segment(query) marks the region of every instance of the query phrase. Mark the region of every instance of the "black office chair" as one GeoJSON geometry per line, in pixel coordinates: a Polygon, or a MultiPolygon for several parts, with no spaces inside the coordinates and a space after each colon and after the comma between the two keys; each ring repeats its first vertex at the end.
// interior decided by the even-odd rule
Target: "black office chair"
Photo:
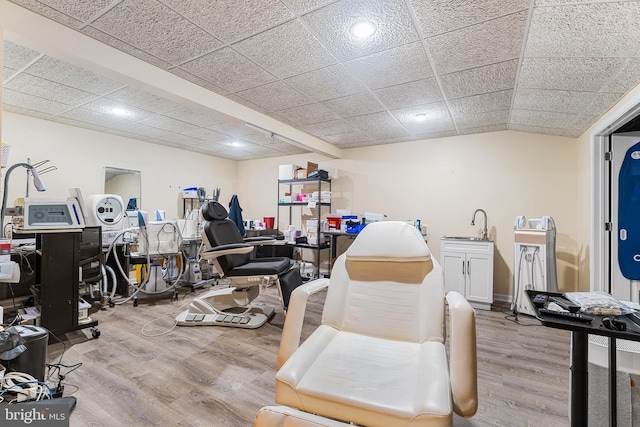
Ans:
{"type": "Polygon", "coordinates": [[[224,206],[217,202],[209,202],[202,206],[200,212],[203,220],[202,239],[208,249],[201,253],[201,258],[212,261],[221,278],[226,278],[230,283],[230,287],[210,291],[193,301],[187,310],[176,317],[177,324],[183,326],[212,325],[248,328],[257,328],[267,322],[275,313],[274,307],[263,304],[251,303],[259,294],[261,286],[266,287],[272,284],[276,285],[282,306],[286,314],[290,293],[303,282],[299,270],[291,267],[290,259],[285,257],[259,258],[251,259],[251,253],[257,244],[263,244],[267,241],[274,242],[271,238],[243,239],[235,223],[228,219],[228,213],[224,206]]]}

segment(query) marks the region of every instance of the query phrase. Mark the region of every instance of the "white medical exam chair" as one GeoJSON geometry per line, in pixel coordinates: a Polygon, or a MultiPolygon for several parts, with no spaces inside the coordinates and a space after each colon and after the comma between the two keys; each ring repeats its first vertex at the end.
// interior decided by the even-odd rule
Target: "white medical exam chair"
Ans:
{"type": "Polygon", "coordinates": [[[281,405],[262,408],[255,419],[255,427],[314,426],[345,426],[349,423],[372,427],[413,426],[452,426],[454,412],[464,417],[472,417],[477,409],[477,377],[475,311],[460,293],[450,292],[445,296],[442,269],[431,254],[420,232],[406,223],[388,221],[369,224],[358,236],[348,250],[337,259],[330,279],[321,279],[302,285],[293,292],[283,331],[277,362],[276,387],[276,402],[281,405]],[[300,338],[307,296],[328,286],[321,324],[300,346],[300,338]],[[450,313],[449,359],[445,348],[445,299],[450,313]]]}

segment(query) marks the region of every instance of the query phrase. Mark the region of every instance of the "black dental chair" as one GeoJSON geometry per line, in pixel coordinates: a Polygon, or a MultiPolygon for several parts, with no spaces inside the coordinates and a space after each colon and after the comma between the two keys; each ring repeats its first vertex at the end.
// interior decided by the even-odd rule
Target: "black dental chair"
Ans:
{"type": "Polygon", "coordinates": [[[303,283],[299,270],[291,267],[290,259],[282,257],[250,259],[256,244],[265,244],[265,238],[243,239],[235,223],[228,219],[228,213],[224,206],[217,202],[208,202],[201,207],[201,216],[204,221],[202,231],[203,242],[208,249],[201,253],[201,258],[211,260],[222,278],[226,278],[231,283],[228,288],[212,290],[193,300],[188,309],[176,317],[177,324],[183,326],[210,325],[249,328],[259,328],[274,315],[275,307],[251,302],[259,295],[261,286],[266,287],[272,284],[276,285],[282,306],[285,313],[288,305],[291,292],[303,283]]]}

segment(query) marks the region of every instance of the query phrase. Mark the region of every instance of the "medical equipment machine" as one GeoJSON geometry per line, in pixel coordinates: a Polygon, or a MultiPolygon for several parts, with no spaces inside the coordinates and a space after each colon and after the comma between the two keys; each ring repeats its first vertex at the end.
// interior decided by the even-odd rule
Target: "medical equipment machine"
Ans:
{"type": "Polygon", "coordinates": [[[67,198],[24,198],[24,216],[22,225],[17,227],[26,230],[74,230],[79,231],[85,227],[85,223],[78,200],[72,197],[67,198]]]}
{"type": "Polygon", "coordinates": [[[85,201],[86,219],[88,225],[101,226],[103,231],[118,230],[122,228],[122,220],[124,216],[124,204],[121,196],[112,194],[98,194],[88,196],[85,201]]]}
{"type": "Polygon", "coordinates": [[[556,257],[556,228],[552,217],[546,216],[536,219],[526,220],[524,216],[517,216],[514,225],[514,275],[513,300],[511,308],[515,314],[522,313],[534,316],[535,312],[528,301],[525,290],[536,290],[552,292],[558,292],[556,257]]]}

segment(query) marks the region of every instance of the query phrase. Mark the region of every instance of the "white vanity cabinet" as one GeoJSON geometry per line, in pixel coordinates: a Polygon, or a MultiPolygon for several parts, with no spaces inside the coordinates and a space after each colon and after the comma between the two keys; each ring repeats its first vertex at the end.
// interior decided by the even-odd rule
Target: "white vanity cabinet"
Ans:
{"type": "Polygon", "coordinates": [[[441,241],[440,254],[446,292],[457,291],[463,295],[473,307],[479,309],[490,310],[493,302],[493,276],[494,242],[489,240],[479,240],[467,238],[444,237],[441,241]]]}

